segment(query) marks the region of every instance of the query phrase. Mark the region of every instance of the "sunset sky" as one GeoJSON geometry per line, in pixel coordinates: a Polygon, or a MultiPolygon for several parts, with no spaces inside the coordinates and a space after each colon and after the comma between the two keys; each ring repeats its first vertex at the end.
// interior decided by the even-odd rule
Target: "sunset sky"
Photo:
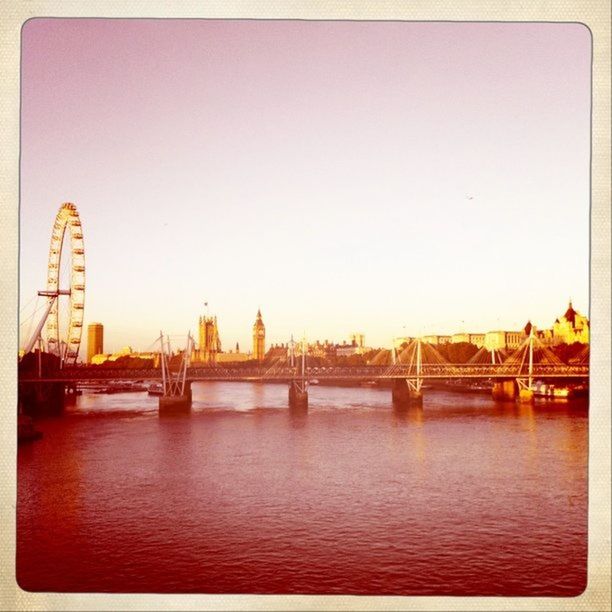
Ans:
{"type": "Polygon", "coordinates": [[[51,226],[62,202],[75,202],[83,223],[87,280],[85,322],[103,322],[107,352],[128,344],[144,351],[163,330],[172,334],[195,332],[206,301],[218,320],[223,349],[251,347],[251,327],[260,306],[267,329],[267,343],[288,341],[290,334],[340,341],[359,330],[369,346],[389,346],[393,336],[520,328],[529,318],[539,327],[550,327],[572,297],[575,308],[587,315],[589,264],[590,32],[580,24],[499,24],[475,23],[34,19],[24,24],[22,46],[20,290],[24,319],[33,311],[24,306],[44,287],[51,226]]]}

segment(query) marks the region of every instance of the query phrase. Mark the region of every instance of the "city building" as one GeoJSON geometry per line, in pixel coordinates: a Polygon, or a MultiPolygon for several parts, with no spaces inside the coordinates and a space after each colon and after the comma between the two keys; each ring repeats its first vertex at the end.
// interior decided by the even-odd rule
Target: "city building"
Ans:
{"type": "Polygon", "coordinates": [[[103,354],[103,325],[100,323],[91,323],[88,327],[88,331],[87,336],[88,340],[87,349],[87,362],[92,363],[93,356],[103,354]]]}
{"type": "Polygon", "coordinates": [[[462,333],[457,333],[450,336],[450,343],[469,343],[474,345],[480,348],[484,345],[485,341],[485,333],[472,333],[460,332],[462,333]]]}
{"type": "Polygon", "coordinates": [[[247,353],[241,353],[238,351],[234,352],[230,351],[228,352],[222,352],[218,353],[216,357],[217,363],[232,363],[248,361],[252,358],[252,355],[247,353]]]}
{"type": "Polygon", "coordinates": [[[365,335],[362,333],[353,333],[350,337],[351,343],[353,346],[357,346],[361,353],[365,351],[365,335]]]}
{"type": "MultiPolygon", "coordinates": [[[[420,338],[422,342],[434,345],[440,345],[448,343],[470,343],[479,348],[483,347],[489,351],[494,350],[506,349],[513,350],[519,348],[531,333],[532,325],[529,320],[524,328],[518,331],[495,330],[484,333],[470,333],[464,332],[456,333],[451,336],[427,335],[420,338]]],[[[551,329],[534,329],[534,334],[541,343],[551,345],[580,343],[589,344],[589,322],[587,318],[574,309],[571,300],[564,315],[556,319],[551,329]]],[[[410,337],[398,337],[393,340],[395,349],[400,350],[414,339],[410,337]]]]}
{"type": "Polygon", "coordinates": [[[217,355],[217,363],[234,363],[247,361],[251,359],[252,355],[249,353],[244,353],[240,352],[239,342],[236,342],[234,351],[224,352],[219,352],[217,355]]]}
{"type": "Polygon", "coordinates": [[[108,362],[113,362],[123,358],[127,358],[143,360],[153,360],[153,367],[159,367],[159,352],[135,352],[131,346],[127,346],[114,353],[110,354],[105,354],[101,353],[92,356],[90,363],[94,365],[99,365],[108,362]]]}
{"type": "Polygon", "coordinates": [[[393,339],[393,346],[396,350],[400,350],[411,343],[416,338],[412,337],[402,336],[404,337],[397,337],[393,339]]]}
{"type": "Polygon", "coordinates": [[[544,330],[536,329],[535,334],[539,341],[543,344],[548,345],[554,345],[553,328],[549,329],[542,329],[544,330]]]}
{"type": "Polygon", "coordinates": [[[468,334],[468,342],[478,347],[478,348],[482,348],[484,345],[485,338],[485,334],[483,333],[472,333],[468,334]]]}
{"type": "Polygon", "coordinates": [[[258,309],[256,320],[253,326],[253,359],[261,361],[265,358],[265,328],[260,309],[258,309]]]}
{"type": "Polygon", "coordinates": [[[209,316],[200,316],[198,324],[199,334],[199,339],[198,348],[192,352],[192,360],[194,363],[207,364],[215,364],[218,360],[218,356],[221,351],[221,345],[218,332],[217,318],[209,316]]]}
{"type": "Polygon", "coordinates": [[[571,344],[576,342],[585,344],[589,344],[589,322],[587,318],[574,309],[570,300],[568,308],[564,314],[555,320],[552,330],[552,334],[553,344],[571,344]]]}
{"type": "Polygon", "coordinates": [[[429,344],[436,345],[446,344],[451,342],[451,336],[441,335],[428,335],[421,338],[422,342],[429,344]]]}
{"type": "Polygon", "coordinates": [[[279,360],[283,361],[289,357],[289,344],[278,343],[280,344],[273,344],[268,350],[266,354],[266,361],[270,362],[279,360]]]}
{"type": "Polygon", "coordinates": [[[484,340],[483,345],[487,350],[514,349],[518,348],[525,339],[527,335],[525,330],[517,331],[508,331],[498,330],[496,331],[491,331],[484,334],[484,340]]]}
{"type": "Polygon", "coordinates": [[[335,350],[336,356],[343,356],[360,355],[364,353],[368,350],[365,346],[365,335],[360,333],[351,334],[351,341],[349,345],[345,342],[341,345],[336,345],[335,350]]]}

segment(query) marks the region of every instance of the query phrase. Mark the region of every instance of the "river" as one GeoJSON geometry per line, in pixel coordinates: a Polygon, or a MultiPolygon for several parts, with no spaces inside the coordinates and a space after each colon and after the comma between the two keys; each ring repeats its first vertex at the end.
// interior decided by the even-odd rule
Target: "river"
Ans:
{"type": "Polygon", "coordinates": [[[489,396],[426,390],[422,409],[393,410],[389,390],[369,388],[311,387],[309,413],[296,415],[287,409],[287,387],[269,383],[194,383],[192,415],[159,419],[156,398],[143,393],[81,395],[62,417],[37,422],[44,438],[18,449],[17,578],[22,588],[33,591],[453,595],[578,595],[586,586],[588,415],[586,402],[495,403],[489,396]]]}

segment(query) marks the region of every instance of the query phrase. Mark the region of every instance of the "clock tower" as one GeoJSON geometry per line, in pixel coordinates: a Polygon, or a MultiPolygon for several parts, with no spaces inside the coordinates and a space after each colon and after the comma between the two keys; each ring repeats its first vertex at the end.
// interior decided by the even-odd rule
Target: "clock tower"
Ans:
{"type": "Polygon", "coordinates": [[[265,354],[265,328],[259,308],[258,310],[256,320],[253,326],[253,358],[259,361],[263,361],[265,354]]]}

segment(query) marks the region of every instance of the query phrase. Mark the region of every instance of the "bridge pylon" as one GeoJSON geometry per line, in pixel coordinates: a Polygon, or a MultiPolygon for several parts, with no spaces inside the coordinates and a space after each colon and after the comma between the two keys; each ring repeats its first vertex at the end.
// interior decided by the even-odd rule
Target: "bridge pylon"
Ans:
{"type": "Polygon", "coordinates": [[[192,404],[192,400],[191,383],[186,378],[187,371],[193,346],[193,341],[190,333],[188,334],[187,343],[178,372],[174,373],[170,370],[169,356],[170,354],[170,347],[169,340],[165,340],[162,332],[160,332],[160,362],[162,382],[162,394],[159,398],[159,414],[164,415],[186,413],[190,412],[192,404]]]}
{"type": "MultiPolygon", "coordinates": [[[[392,392],[392,400],[393,404],[399,407],[412,405],[421,406],[423,399],[422,389],[423,381],[422,370],[423,366],[422,349],[422,343],[419,337],[410,346],[404,349],[410,353],[409,372],[411,375],[406,378],[395,378],[393,383],[392,392]]],[[[392,359],[395,366],[396,359],[392,359]]]]}
{"type": "Polygon", "coordinates": [[[502,364],[504,369],[516,372],[515,378],[496,381],[493,386],[493,398],[500,400],[517,400],[522,403],[534,402],[534,381],[535,351],[538,351],[538,366],[564,366],[560,359],[536,337],[535,326],[531,326],[529,335],[523,342],[502,364]]]}
{"type": "Polygon", "coordinates": [[[534,332],[535,326],[532,325],[530,329],[528,347],[528,352],[529,356],[527,378],[517,378],[517,382],[519,391],[519,401],[524,403],[527,402],[533,402],[534,398],[533,375],[534,347],[534,332]]]}
{"type": "MultiPolygon", "coordinates": [[[[306,340],[304,336],[301,345],[301,356],[299,370],[294,369],[294,375],[289,384],[289,392],[288,394],[289,408],[295,410],[308,410],[308,381],[306,375],[306,340]]],[[[292,338],[291,359],[291,363],[293,366],[294,360],[293,338],[292,338]]]]}

